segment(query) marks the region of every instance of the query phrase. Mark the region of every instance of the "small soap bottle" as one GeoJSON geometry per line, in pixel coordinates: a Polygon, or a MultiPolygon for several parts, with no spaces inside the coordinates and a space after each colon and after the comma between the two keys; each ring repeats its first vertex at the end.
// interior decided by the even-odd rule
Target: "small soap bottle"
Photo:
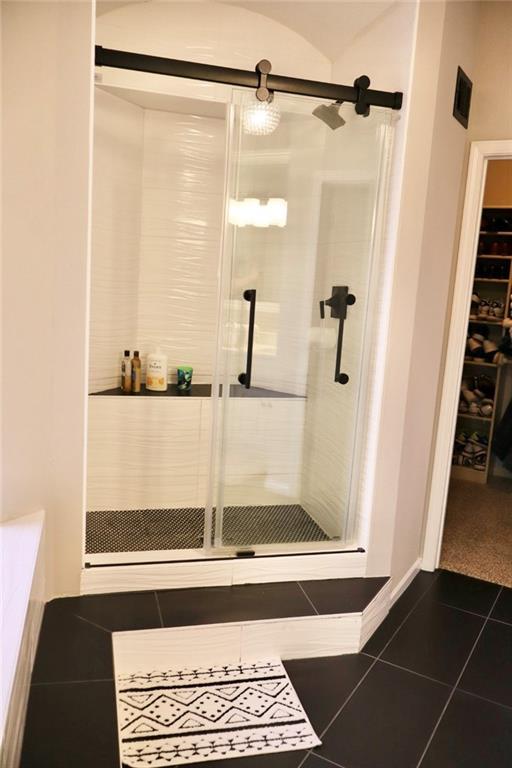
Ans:
{"type": "Polygon", "coordinates": [[[134,351],[134,355],[131,361],[131,375],[132,393],[140,393],[141,389],[141,363],[139,355],[139,351],[134,351]]]}
{"type": "Polygon", "coordinates": [[[146,368],[146,390],[155,391],[165,392],[167,389],[167,377],[168,365],[166,356],[158,347],[155,352],[150,353],[147,357],[146,368]]]}
{"type": "Polygon", "coordinates": [[[132,369],[129,350],[124,350],[124,356],[121,363],[121,390],[127,394],[131,392],[131,377],[132,369]]]}

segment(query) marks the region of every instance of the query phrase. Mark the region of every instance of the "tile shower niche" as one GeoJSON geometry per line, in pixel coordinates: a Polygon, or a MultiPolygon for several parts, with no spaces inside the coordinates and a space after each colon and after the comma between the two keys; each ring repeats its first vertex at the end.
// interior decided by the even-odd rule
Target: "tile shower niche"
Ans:
{"type": "Polygon", "coordinates": [[[254,135],[244,130],[244,115],[254,93],[190,81],[188,96],[173,94],[169,78],[160,91],[139,89],[109,83],[108,68],[95,92],[86,535],[86,563],[119,562],[165,560],[340,549],[357,546],[358,489],[370,392],[371,340],[379,289],[376,271],[391,128],[390,110],[372,107],[370,117],[360,118],[348,104],[343,128],[333,131],[311,113],[320,100],[275,94],[281,122],[271,135],[254,135]],[[124,395],[120,390],[120,360],[124,349],[140,350],[144,382],[146,355],[160,346],[170,361],[168,392],[124,395]],[[180,396],[175,383],[178,365],[194,367],[192,391],[180,396]],[[252,356],[247,354],[253,328],[252,356]]]}

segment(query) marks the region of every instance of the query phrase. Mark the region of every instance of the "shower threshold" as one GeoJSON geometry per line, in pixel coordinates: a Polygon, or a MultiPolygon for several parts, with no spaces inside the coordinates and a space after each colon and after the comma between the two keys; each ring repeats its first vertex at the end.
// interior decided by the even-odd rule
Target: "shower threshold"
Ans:
{"type": "MultiPolygon", "coordinates": [[[[87,512],[86,527],[86,554],[156,551],[161,550],[199,549],[203,547],[204,521],[205,508],[189,508],[92,511],[87,512]]],[[[244,547],[262,545],[303,543],[308,542],[327,542],[332,540],[299,504],[283,504],[279,505],[239,506],[225,507],[223,515],[223,546],[244,547]]]]}

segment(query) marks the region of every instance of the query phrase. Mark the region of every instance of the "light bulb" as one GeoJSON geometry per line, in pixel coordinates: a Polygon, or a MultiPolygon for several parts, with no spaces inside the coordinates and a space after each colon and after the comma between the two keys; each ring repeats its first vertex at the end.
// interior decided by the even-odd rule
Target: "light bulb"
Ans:
{"type": "Polygon", "coordinates": [[[280,112],[276,105],[272,102],[255,100],[254,102],[245,106],[243,113],[243,129],[245,133],[253,135],[269,135],[278,127],[280,120],[280,112]]]}

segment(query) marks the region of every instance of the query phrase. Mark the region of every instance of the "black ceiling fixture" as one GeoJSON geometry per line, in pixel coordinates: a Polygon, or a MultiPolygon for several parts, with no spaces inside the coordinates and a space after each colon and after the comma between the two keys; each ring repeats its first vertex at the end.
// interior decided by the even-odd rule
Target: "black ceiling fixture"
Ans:
{"type": "Polygon", "coordinates": [[[265,72],[265,85],[262,84],[261,71],[256,67],[255,71],[242,70],[200,63],[179,60],[105,48],[101,46],[95,46],[95,65],[131,70],[184,78],[221,83],[234,86],[258,89],[263,86],[269,93],[278,92],[353,103],[357,113],[364,116],[368,115],[370,106],[388,107],[394,110],[401,110],[403,96],[402,92],[391,92],[369,89],[370,79],[364,75],[357,78],[351,86],[280,76],[265,72]]]}
{"type": "Polygon", "coordinates": [[[457,71],[457,75],[453,111],[453,115],[467,130],[468,126],[472,90],[472,82],[459,65],[457,71]]]}

